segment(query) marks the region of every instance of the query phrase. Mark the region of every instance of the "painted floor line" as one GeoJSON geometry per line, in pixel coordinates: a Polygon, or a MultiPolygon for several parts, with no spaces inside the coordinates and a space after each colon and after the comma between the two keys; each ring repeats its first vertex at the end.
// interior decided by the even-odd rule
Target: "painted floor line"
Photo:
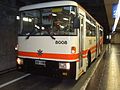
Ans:
{"type": "Polygon", "coordinates": [[[95,72],[95,71],[97,68],[101,60],[102,59],[105,52],[105,51],[104,49],[103,53],[96,64],[95,68],[94,68],[92,73],[89,77],[85,82],[84,85],[79,89],[82,90],[86,90],[86,88],[88,84],[95,72]]]}
{"type": "Polygon", "coordinates": [[[0,85],[0,88],[2,88],[8,85],[20,80],[32,74],[25,74],[25,75],[18,78],[14,79],[10,81],[0,85]]]}

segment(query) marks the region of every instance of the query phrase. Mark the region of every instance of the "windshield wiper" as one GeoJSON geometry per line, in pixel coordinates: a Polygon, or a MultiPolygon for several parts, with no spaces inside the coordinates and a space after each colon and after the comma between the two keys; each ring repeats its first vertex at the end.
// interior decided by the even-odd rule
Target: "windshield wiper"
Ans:
{"type": "MultiPolygon", "coordinates": [[[[40,32],[44,30],[40,29],[40,27],[36,25],[35,24],[35,29],[32,30],[29,34],[30,35],[27,35],[26,39],[30,39],[29,38],[33,33],[37,32],[41,31],[40,32]]],[[[55,38],[51,35],[49,30],[48,29],[44,29],[46,32],[47,30],[47,32],[52,39],[55,40],[55,38]]]]}
{"type": "Polygon", "coordinates": [[[53,40],[57,39],[54,37],[52,36],[54,35],[51,35],[49,30],[44,30],[46,31],[47,31],[47,32],[53,40]]]}
{"type": "Polygon", "coordinates": [[[34,28],[27,36],[26,39],[30,39],[28,38],[35,32],[34,28]]]}

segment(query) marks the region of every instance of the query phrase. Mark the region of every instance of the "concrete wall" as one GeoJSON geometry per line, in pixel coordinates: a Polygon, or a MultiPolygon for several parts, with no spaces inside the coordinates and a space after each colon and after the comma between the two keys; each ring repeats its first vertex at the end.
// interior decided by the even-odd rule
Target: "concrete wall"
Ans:
{"type": "Polygon", "coordinates": [[[16,12],[17,10],[15,6],[15,0],[0,0],[0,71],[1,71],[12,68],[16,66],[16,56],[14,48],[15,48],[17,41],[17,37],[16,22],[16,12]]]}
{"type": "Polygon", "coordinates": [[[112,34],[111,43],[118,44],[120,43],[120,32],[119,33],[115,33],[113,36],[112,34]]]}

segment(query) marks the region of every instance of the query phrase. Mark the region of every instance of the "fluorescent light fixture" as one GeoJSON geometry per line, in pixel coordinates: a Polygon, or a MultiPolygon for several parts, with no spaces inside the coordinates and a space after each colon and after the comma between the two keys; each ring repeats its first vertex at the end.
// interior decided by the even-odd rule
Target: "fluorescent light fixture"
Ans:
{"type": "Polygon", "coordinates": [[[116,16],[114,24],[112,28],[112,32],[114,32],[116,29],[120,16],[120,1],[118,1],[118,4],[116,12],[116,16]]]}
{"type": "Polygon", "coordinates": [[[29,17],[28,22],[32,22],[32,18],[31,20],[29,17]]]}
{"type": "Polygon", "coordinates": [[[52,16],[57,16],[57,14],[53,13],[52,12],[52,16]]]}
{"type": "Polygon", "coordinates": [[[60,28],[64,29],[64,26],[60,25],[60,28]]]}
{"type": "Polygon", "coordinates": [[[112,17],[115,18],[116,18],[116,12],[118,5],[118,3],[113,3],[112,6],[112,17]]]}
{"type": "Polygon", "coordinates": [[[46,27],[41,27],[42,30],[46,29],[44,28],[46,27]]]}
{"type": "Polygon", "coordinates": [[[23,21],[28,22],[32,22],[32,19],[25,17],[23,17],[23,21]]]}
{"type": "Polygon", "coordinates": [[[63,18],[63,20],[68,21],[70,19],[66,18],[63,18]]]}
{"type": "Polygon", "coordinates": [[[109,39],[109,35],[107,35],[106,38],[109,39]]]}
{"type": "Polygon", "coordinates": [[[23,21],[24,21],[28,22],[28,18],[24,17],[23,16],[23,21]]]}
{"type": "Polygon", "coordinates": [[[38,29],[39,29],[41,28],[37,25],[34,26],[38,29]]]}
{"type": "Polygon", "coordinates": [[[109,39],[111,39],[111,35],[109,35],[109,39]]]}

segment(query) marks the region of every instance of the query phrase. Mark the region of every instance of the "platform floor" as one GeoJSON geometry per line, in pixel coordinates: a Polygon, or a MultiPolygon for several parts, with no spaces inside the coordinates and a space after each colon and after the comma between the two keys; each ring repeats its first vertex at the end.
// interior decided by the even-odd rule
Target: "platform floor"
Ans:
{"type": "Polygon", "coordinates": [[[89,83],[86,89],[87,90],[120,90],[120,44],[109,44],[107,47],[106,53],[104,54],[103,58],[100,63],[95,73],[89,83]]]}

